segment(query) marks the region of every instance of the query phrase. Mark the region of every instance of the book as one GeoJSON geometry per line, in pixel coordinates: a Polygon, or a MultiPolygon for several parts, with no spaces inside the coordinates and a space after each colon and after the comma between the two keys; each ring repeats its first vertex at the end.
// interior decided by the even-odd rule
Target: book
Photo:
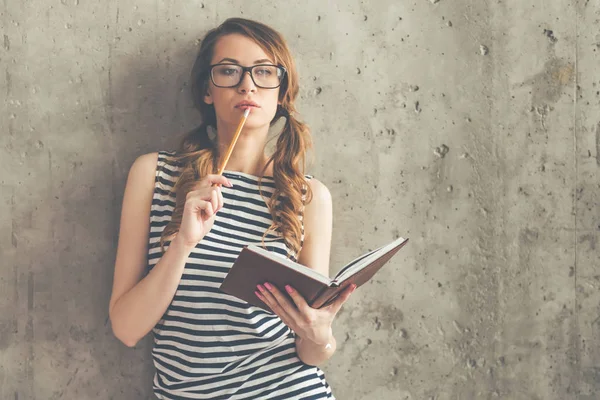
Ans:
{"type": "Polygon", "coordinates": [[[220,287],[221,291],[245,301],[252,305],[271,311],[269,307],[256,296],[257,285],[268,282],[276,286],[293,303],[290,296],[285,290],[285,285],[290,285],[299,292],[311,307],[316,308],[327,307],[348,285],[355,284],[359,287],[368,282],[409,240],[401,237],[392,242],[361,255],[347,264],[332,278],[327,277],[312,269],[256,245],[250,245],[243,248],[220,287]]]}

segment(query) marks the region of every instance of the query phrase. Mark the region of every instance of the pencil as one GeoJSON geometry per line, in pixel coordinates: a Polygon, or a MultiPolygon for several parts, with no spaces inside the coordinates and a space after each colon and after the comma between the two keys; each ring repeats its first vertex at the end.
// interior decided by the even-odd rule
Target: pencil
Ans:
{"type": "Polygon", "coordinates": [[[222,160],[218,170],[218,175],[221,175],[225,169],[225,168],[232,153],[234,147],[239,137],[243,127],[250,112],[250,108],[247,108],[244,113],[239,123],[233,139],[230,144],[228,149],[222,160]]]}

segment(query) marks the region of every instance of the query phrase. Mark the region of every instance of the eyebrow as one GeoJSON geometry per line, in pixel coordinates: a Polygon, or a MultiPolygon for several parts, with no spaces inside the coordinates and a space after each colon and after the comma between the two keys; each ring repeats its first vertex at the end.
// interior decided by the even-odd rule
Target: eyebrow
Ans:
{"type": "MultiPolygon", "coordinates": [[[[218,62],[221,63],[225,61],[233,63],[239,64],[239,61],[235,59],[229,58],[224,58],[218,62]]],[[[254,64],[259,64],[267,62],[272,63],[274,63],[269,59],[259,59],[254,62],[254,64]]]]}

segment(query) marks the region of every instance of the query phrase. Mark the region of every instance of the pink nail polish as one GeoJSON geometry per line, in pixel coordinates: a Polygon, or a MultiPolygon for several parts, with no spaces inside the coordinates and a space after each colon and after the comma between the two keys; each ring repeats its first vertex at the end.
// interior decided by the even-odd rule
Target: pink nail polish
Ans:
{"type": "Polygon", "coordinates": [[[285,287],[288,293],[293,293],[293,290],[291,286],[287,285],[285,287]]]}
{"type": "Polygon", "coordinates": [[[267,289],[271,290],[272,288],[272,287],[269,283],[265,283],[264,285],[267,289]]]}
{"type": "Polygon", "coordinates": [[[257,288],[262,292],[266,291],[265,290],[261,285],[257,285],[257,288]]]}

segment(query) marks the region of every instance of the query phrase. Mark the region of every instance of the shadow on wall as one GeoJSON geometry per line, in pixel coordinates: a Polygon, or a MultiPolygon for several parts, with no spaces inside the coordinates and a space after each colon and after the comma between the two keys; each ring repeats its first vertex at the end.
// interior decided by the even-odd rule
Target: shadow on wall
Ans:
{"type": "MultiPolygon", "coordinates": [[[[129,169],[135,158],[145,153],[176,148],[182,135],[199,124],[199,115],[193,107],[189,85],[190,72],[196,55],[197,42],[180,44],[167,37],[158,42],[154,41],[138,44],[139,53],[120,52],[118,42],[111,49],[105,67],[102,92],[104,116],[91,123],[90,127],[107,152],[100,156],[91,180],[86,176],[86,183],[90,187],[89,196],[80,198],[68,207],[74,210],[72,223],[91,229],[90,239],[101,244],[91,247],[101,252],[93,263],[70,262],[72,269],[88,268],[93,271],[78,274],[87,278],[78,284],[82,289],[73,297],[93,296],[92,301],[85,301],[89,309],[78,306],[75,311],[77,320],[83,314],[89,323],[58,327],[58,336],[65,334],[82,345],[80,352],[91,355],[91,359],[77,361],[70,371],[78,369],[67,385],[80,398],[111,398],[146,399],[152,396],[152,377],[154,371],[151,360],[151,334],[133,349],[127,348],[113,336],[108,317],[108,306],[111,292],[122,198],[129,169]],[[94,196],[94,192],[103,193],[99,202],[94,196]],[[105,229],[98,231],[93,228],[103,224],[105,229]]],[[[90,258],[90,248],[83,248],[78,260],[90,258]]],[[[64,189],[65,198],[71,190],[76,190],[76,181],[64,189]]]]}
{"type": "Polygon", "coordinates": [[[32,75],[27,78],[33,94],[26,92],[18,93],[34,105],[7,121],[9,138],[2,150],[12,162],[3,179],[8,189],[1,192],[10,212],[2,221],[7,240],[2,242],[0,249],[8,268],[2,276],[15,278],[3,287],[12,288],[1,306],[7,311],[0,316],[0,352],[7,355],[6,368],[0,368],[0,394],[1,398],[146,399],[151,397],[153,372],[148,337],[135,349],[128,349],[113,336],[108,318],[108,309],[117,243],[121,202],[128,170],[136,157],[147,152],[174,148],[183,133],[198,124],[198,115],[192,106],[188,85],[189,75],[196,52],[196,43],[176,44],[171,37],[138,45],[139,55],[119,49],[119,41],[112,43],[107,59],[99,62],[90,55],[88,60],[80,60],[79,78],[73,77],[72,60],[58,57],[52,60],[54,73],[44,79],[32,75]],[[49,103],[59,98],[60,104],[49,103]]]}

